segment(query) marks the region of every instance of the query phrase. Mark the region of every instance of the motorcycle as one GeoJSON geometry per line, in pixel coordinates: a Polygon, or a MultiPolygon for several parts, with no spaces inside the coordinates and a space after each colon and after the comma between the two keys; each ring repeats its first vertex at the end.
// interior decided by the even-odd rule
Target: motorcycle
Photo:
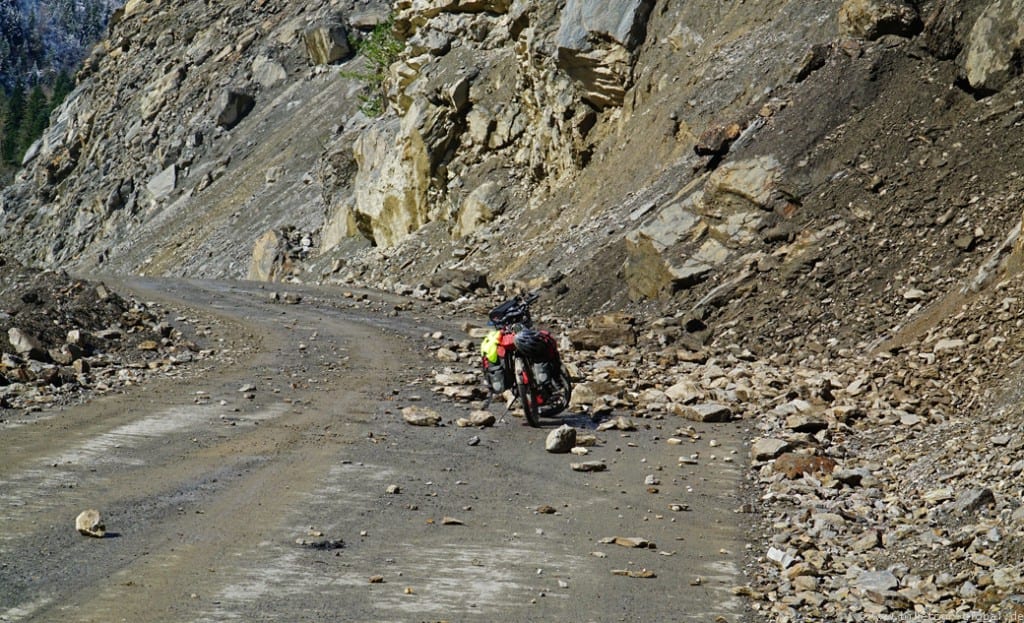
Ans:
{"type": "Polygon", "coordinates": [[[529,306],[540,297],[535,292],[524,296],[517,296],[490,310],[488,324],[494,328],[484,339],[481,345],[482,364],[490,393],[487,402],[508,389],[521,404],[528,423],[535,427],[539,426],[541,416],[548,417],[556,415],[568,407],[572,393],[572,381],[567,369],[560,357],[554,337],[548,331],[534,329],[529,306]]]}

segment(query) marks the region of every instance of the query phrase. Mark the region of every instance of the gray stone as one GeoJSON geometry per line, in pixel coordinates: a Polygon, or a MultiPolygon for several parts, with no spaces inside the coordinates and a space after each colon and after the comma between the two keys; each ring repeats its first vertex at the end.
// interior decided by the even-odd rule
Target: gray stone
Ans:
{"type": "Polygon", "coordinates": [[[252,62],[252,69],[253,79],[264,88],[271,88],[284,81],[287,77],[287,73],[284,67],[279,63],[265,56],[259,56],[252,62]]]}
{"type": "Polygon", "coordinates": [[[754,461],[767,461],[775,458],[790,448],[789,442],[780,439],[772,438],[761,438],[752,443],[751,450],[751,459],[754,461]]]}
{"type": "Polygon", "coordinates": [[[997,0],[991,2],[974,24],[967,39],[963,63],[967,80],[973,88],[983,93],[999,92],[1014,78],[1020,74],[1022,69],[1020,59],[1024,51],[1024,0],[997,0]]]}
{"type": "Polygon", "coordinates": [[[688,406],[679,406],[674,412],[687,419],[699,422],[707,422],[718,423],[731,421],[733,417],[732,411],[728,406],[715,403],[707,403],[688,406]]]}
{"type": "Polygon", "coordinates": [[[217,125],[227,130],[232,129],[251,112],[255,104],[255,100],[252,95],[238,90],[229,89],[222,92],[217,103],[216,115],[217,125]]]}
{"type": "Polygon", "coordinates": [[[996,500],[993,491],[988,488],[973,488],[958,495],[954,504],[954,511],[961,513],[974,513],[986,506],[995,504],[996,500]]]}
{"type": "Polygon", "coordinates": [[[556,43],[558,50],[558,66],[580,83],[584,99],[598,109],[621,105],[630,79],[631,52],[645,37],[648,16],[655,3],[651,0],[568,0],[562,12],[556,43]]]}
{"type": "Polygon", "coordinates": [[[49,355],[38,338],[16,327],[12,327],[8,329],[8,341],[14,349],[15,352],[23,357],[34,360],[44,362],[50,361],[49,355]]]}
{"type": "Polygon", "coordinates": [[[172,164],[158,174],[152,177],[147,184],[146,189],[152,201],[157,202],[161,201],[171,195],[175,190],[177,183],[177,169],[176,165],[172,164]]]}
{"type": "Polygon", "coordinates": [[[576,430],[572,427],[567,425],[563,425],[558,428],[551,431],[546,438],[545,450],[550,453],[567,453],[576,445],[576,430]]]}
{"type": "Polygon", "coordinates": [[[899,585],[899,580],[890,570],[883,570],[881,571],[864,571],[859,574],[853,582],[853,586],[865,592],[870,591],[882,593],[880,592],[895,590],[899,585]]]}

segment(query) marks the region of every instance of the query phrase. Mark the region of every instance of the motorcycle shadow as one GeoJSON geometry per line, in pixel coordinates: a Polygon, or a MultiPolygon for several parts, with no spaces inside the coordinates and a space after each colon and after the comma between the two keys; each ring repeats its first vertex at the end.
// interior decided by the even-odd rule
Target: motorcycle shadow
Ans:
{"type": "Polygon", "coordinates": [[[562,411],[562,412],[549,415],[541,414],[540,424],[539,428],[556,428],[563,425],[568,425],[578,429],[595,429],[603,418],[593,419],[589,414],[582,412],[578,412],[562,411]]]}

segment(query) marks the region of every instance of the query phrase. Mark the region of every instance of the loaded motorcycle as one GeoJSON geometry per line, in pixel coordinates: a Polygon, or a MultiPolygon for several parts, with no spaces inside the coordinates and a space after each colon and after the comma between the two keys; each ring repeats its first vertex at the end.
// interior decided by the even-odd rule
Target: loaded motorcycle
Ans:
{"type": "Polygon", "coordinates": [[[508,389],[522,405],[527,422],[537,428],[540,416],[554,416],[567,408],[571,400],[572,386],[571,378],[559,354],[555,340],[548,331],[534,329],[529,306],[540,297],[535,292],[524,296],[517,296],[490,310],[488,324],[494,328],[484,339],[481,345],[482,363],[490,395],[487,402],[508,389]]]}

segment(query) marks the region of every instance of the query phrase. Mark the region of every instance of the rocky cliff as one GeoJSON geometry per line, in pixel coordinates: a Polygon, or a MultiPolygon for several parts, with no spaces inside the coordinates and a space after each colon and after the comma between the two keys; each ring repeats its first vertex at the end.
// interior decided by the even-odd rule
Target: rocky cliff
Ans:
{"type": "Polygon", "coordinates": [[[477,310],[504,290],[539,287],[551,308],[595,339],[572,337],[574,349],[592,354],[597,402],[647,409],[646,402],[692,403],[696,394],[732,405],[766,435],[752,450],[765,513],[776,524],[758,585],[745,591],[778,619],[874,616],[913,608],[936,615],[1015,607],[1011,596],[1023,587],[1019,537],[1024,443],[1015,437],[1020,421],[1021,304],[1022,78],[1024,4],[1018,0],[749,0],[734,2],[654,0],[476,0],[179,2],[130,0],[81,72],[77,88],[0,199],[1,250],[35,265],[158,275],[364,284],[477,310]],[[377,32],[401,44],[379,81],[366,48],[377,32]],[[781,474],[772,463],[789,449],[819,461],[781,474]],[[618,343],[640,338],[647,349],[639,356],[618,343]]]}
{"type": "MultiPolygon", "coordinates": [[[[556,287],[567,308],[588,311],[640,301],[678,300],[706,310],[763,283],[858,290],[832,299],[874,305],[893,277],[925,279],[932,288],[1004,238],[1018,219],[1012,204],[1018,61],[1023,35],[1017,32],[1017,2],[755,2],[734,4],[577,0],[555,3],[492,1],[327,2],[179,3],[140,0],[127,3],[79,76],[80,85],[26,161],[18,181],[2,195],[3,247],[25,261],[44,265],[185,276],[360,281],[391,288],[433,290],[453,271],[496,284],[513,280],[556,287]],[[405,49],[385,75],[386,111],[375,118],[358,112],[367,62],[351,47],[393,13],[393,34],[405,49]],[[922,263],[940,275],[912,275],[907,253],[925,253],[922,263]],[[914,249],[892,252],[906,233],[914,249]],[[899,226],[879,238],[884,223],[899,226]],[[853,270],[863,278],[838,280],[853,270]]],[[[792,321],[825,313],[817,303],[799,311],[792,321]]]]}

